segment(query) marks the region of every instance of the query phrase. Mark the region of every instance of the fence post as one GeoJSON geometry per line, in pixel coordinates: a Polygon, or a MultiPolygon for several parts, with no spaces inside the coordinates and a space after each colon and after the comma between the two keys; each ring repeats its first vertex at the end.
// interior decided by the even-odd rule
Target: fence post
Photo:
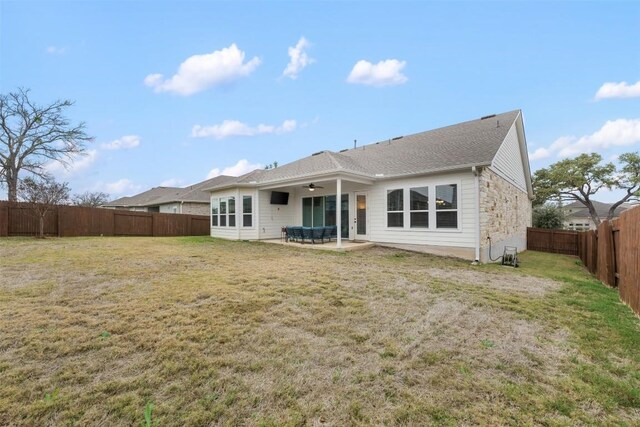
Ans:
{"type": "Polygon", "coordinates": [[[8,236],[9,228],[9,209],[8,202],[0,202],[0,236],[8,236]]]}
{"type": "Polygon", "coordinates": [[[60,206],[56,206],[55,212],[57,217],[56,220],[57,232],[57,236],[60,237],[61,237],[61,223],[60,206]]]}
{"type": "Polygon", "coordinates": [[[605,279],[607,284],[610,286],[615,286],[615,261],[613,255],[614,248],[613,247],[613,228],[610,221],[606,220],[605,233],[603,245],[603,249],[605,249],[604,257],[606,265],[606,275],[605,279]]]}

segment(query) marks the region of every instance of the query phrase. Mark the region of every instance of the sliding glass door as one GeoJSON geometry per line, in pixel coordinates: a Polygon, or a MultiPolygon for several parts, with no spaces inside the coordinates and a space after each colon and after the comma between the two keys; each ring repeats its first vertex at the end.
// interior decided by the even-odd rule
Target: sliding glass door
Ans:
{"type": "MultiPolygon", "coordinates": [[[[302,198],[303,218],[303,226],[325,226],[336,225],[336,195],[326,196],[308,197],[302,198]]],[[[341,213],[342,221],[341,234],[343,238],[349,238],[349,211],[348,194],[343,194],[341,198],[341,213]]]]}

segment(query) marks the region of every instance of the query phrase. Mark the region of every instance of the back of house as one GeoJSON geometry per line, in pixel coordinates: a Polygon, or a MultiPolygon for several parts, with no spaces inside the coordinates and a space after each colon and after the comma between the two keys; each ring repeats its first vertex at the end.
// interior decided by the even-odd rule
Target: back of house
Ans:
{"type": "Polygon", "coordinates": [[[230,239],[259,240],[279,238],[282,226],[305,226],[314,227],[334,225],[340,230],[338,244],[343,240],[364,241],[418,248],[433,248],[472,260],[488,261],[490,245],[494,257],[502,252],[504,246],[515,246],[520,250],[526,249],[526,228],[531,225],[531,201],[533,196],[522,114],[519,109],[433,130],[391,139],[337,152],[323,151],[273,169],[255,171],[211,187],[211,236],[230,239]]]}

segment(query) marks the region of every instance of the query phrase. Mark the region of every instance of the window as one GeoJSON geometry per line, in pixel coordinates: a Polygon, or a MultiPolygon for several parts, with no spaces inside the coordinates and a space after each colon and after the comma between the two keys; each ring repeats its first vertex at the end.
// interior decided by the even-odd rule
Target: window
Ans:
{"type": "Polygon", "coordinates": [[[235,227],[236,223],[235,216],[235,197],[224,197],[222,198],[213,198],[211,203],[212,209],[211,225],[214,227],[226,227],[227,225],[230,227],[235,227]]]}
{"type": "Polygon", "coordinates": [[[220,226],[225,227],[227,226],[227,200],[223,198],[223,199],[220,200],[220,226]]]}
{"type": "Polygon", "coordinates": [[[229,227],[234,227],[236,226],[235,207],[235,197],[229,197],[228,200],[228,223],[229,227]]]}
{"type": "Polygon", "coordinates": [[[387,227],[398,227],[402,228],[404,226],[403,215],[403,189],[398,189],[394,190],[387,190],[387,227]]]}
{"type": "Polygon", "coordinates": [[[302,199],[303,205],[303,218],[302,225],[308,227],[312,226],[313,216],[312,201],[312,197],[307,197],[309,198],[304,198],[302,199]]]}
{"type": "Polygon", "coordinates": [[[410,228],[429,228],[429,215],[428,208],[429,204],[428,187],[410,188],[410,228]]]}
{"type": "Polygon", "coordinates": [[[458,229],[458,217],[457,194],[457,184],[450,184],[446,185],[436,185],[436,228],[451,228],[458,229]]]}
{"type": "MultiPolygon", "coordinates": [[[[323,226],[325,223],[325,196],[320,196],[316,197],[307,197],[302,199],[303,203],[303,226],[308,227],[314,227],[323,226]]],[[[334,222],[335,220],[335,214],[334,216],[334,222]]]]}
{"type": "Polygon", "coordinates": [[[243,224],[242,222],[243,227],[252,227],[252,196],[248,196],[244,195],[243,198],[243,205],[242,214],[243,224]]]}
{"type": "Polygon", "coordinates": [[[217,198],[213,198],[211,204],[211,226],[213,227],[217,227],[219,223],[218,221],[219,217],[219,199],[217,198]]]}

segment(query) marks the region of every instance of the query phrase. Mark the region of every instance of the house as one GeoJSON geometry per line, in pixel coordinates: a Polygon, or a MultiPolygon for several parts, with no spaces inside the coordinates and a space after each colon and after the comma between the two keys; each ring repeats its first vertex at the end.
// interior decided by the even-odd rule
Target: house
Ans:
{"type": "MultiPolygon", "coordinates": [[[[562,207],[566,216],[563,224],[563,228],[571,230],[583,231],[586,230],[594,230],[598,228],[593,221],[587,207],[581,203],[576,201],[562,207]]],[[[601,220],[605,220],[608,216],[609,210],[612,204],[605,203],[596,201],[592,201],[597,214],[601,220]]],[[[633,207],[633,204],[623,203],[614,210],[614,218],[618,218],[623,211],[633,207]]]]}
{"type": "Polygon", "coordinates": [[[376,143],[339,151],[322,151],[270,170],[258,170],[211,187],[211,236],[229,239],[258,240],[280,238],[282,226],[293,225],[313,226],[337,225],[339,231],[336,246],[341,247],[343,240],[363,241],[400,245],[419,245],[424,248],[437,248],[473,260],[488,261],[490,242],[493,258],[502,253],[504,246],[515,246],[520,250],[526,249],[526,228],[531,225],[532,197],[531,177],[521,110],[516,110],[421,133],[380,141],[376,143]]]}
{"type": "Polygon", "coordinates": [[[200,182],[184,188],[172,187],[156,187],[133,196],[123,197],[103,205],[104,208],[121,209],[136,211],[170,213],[180,213],[198,215],[209,215],[210,199],[209,191],[203,190],[214,185],[219,185],[235,179],[234,177],[222,175],[217,177],[200,182]]]}

